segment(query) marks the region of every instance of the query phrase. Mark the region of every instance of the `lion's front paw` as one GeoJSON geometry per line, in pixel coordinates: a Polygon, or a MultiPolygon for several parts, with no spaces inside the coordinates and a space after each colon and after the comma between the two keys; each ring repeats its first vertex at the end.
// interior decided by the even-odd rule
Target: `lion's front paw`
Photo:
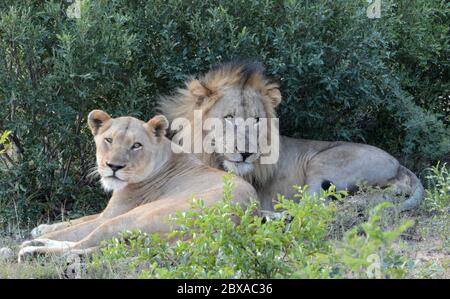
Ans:
{"type": "Polygon", "coordinates": [[[40,247],[47,246],[50,240],[46,239],[34,239],[32,240],[24,241],[20,246],[21,249],[27,247],[40,247]]]}
{"type": "Polygon", "coordinates": [[[38,252],[38,248],[40,248],[41,247],[29,246],[21,249],[18,254],[18,263],[21,263],[25,261],[34,257],[38,252]]]}
{"type": "Polygon", "coordinates": [[[51,226],[52,225],[45,224],[41,224],[33,229],[30,234],[34,238],[36,238],[47,233],[52,231],[51,226]]]}
{"type": "Polygon", "coordinates": [[[62,254],[70,252],[72,247],[74,247],[76,243],[74,242],[62,241],[58,241],[46,239],[34,239],[36,240],[27,241],[22,243],[21,248],[18,255],[18,261],[19,263],[38,255],[57,254],[62,254]]]}
{"type": "Polygon", "coordinates": [[[49,239],[38,238],[33,240],[26,241],[21,244],[20,248],[31,247],[39,247],[58,248],[68,248],[74,245],[75,244],[74,242],[62,241],[51,240],[49,239]]]}

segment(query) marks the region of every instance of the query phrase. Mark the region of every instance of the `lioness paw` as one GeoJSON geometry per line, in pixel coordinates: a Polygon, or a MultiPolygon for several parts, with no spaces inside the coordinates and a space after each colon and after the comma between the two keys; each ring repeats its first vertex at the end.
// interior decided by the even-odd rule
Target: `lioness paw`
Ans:
{"type": "Polygon", "coordinates": [[[25,241],[20,245],[20,249],[27,247],[34,246],[36,247],[45,246],[45,244],[43,242],[39,241],[37,239],[35,240],[31,240],[25,241]]]}
{"type": "Polygon", "coordinates": [[[18,263],[22,263],[27,260],[32,258],[38,253],[37,249],[41,247],[28,246],[30,247],[25,247],[20,250],[18,254],[18,263]]]}
{"type": "Polygon", "coordinates": [[[59,241],[47,239],[36,239],[32,240],[26,241],[21,244],[20,248],[31,247],[39,247],[58,248],[68,248],[74,244],[76,243],[72,242],[64,241],[59,241]]]}

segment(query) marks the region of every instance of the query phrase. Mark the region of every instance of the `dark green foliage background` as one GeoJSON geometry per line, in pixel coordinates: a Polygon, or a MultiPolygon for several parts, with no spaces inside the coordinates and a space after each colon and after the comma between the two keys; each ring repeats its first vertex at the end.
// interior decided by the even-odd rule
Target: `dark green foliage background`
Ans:
{"type": "Polygon", "coordinates": [[[159,96],[172,92],[190,76],[207,71],[213,64],[233,59],[257,59],[265,64],[268,75],[281,84],[283,102],[279,109],[282,133],[290,136],[328,140],[348,140],[376,145],[390,152],[406,165],[418,171],[438,160],[447,160],[450,147],[449,118],[449,97],[450,93],[448,28],[449,4],[438,0],[416,0],[382,1],[382,18],[369,20],[366,16],[367,0],[267,1],[248,0],[236,1],[179,1],[83,0],[82,19],[69,19],[66,15],[67,1],[7,0],[0,3],[0,131],[12,130],[11,141],[19,154],[2,155],[0,162],[0,227],[14,226],[25,227],[51,219],[61,219],[62,214],[73,217],[97,211],[105,204],[107,197],[88,175],[95,163],[93,141],[86,127],[86,117],[89,111],[96,108],[107,110],[114,116],[127,114],[146,119],[153,114],[159,96]]]}

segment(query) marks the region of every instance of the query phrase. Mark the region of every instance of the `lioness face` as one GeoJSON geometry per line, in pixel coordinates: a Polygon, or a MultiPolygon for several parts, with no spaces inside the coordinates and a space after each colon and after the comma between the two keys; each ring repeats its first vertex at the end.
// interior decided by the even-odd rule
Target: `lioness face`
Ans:
{"type": "Polygon", "coordinates": [[[138,183],[144,180],[150,175],[153,170],[157,169],[164,160],[164,154],[168,154],[162,149],[161,140],[168,126],[168,120],[162,115],[156,116],[146,123],[135,118],[131,117],[127,117],[111,118],[106,112],[99,110],[93,110],[88,117],[88,123],[94,136],[96,147],[96,158],[98,169],[103,187],[108,191],[114,191],[122,189],[129,184],[138,183]]]}
{"type": "Polygon", "coordinates": [[[262,96],[256,89],[248,88],[243,90],[237,86],[232,86],[222,91],[222,95],[206,114],[206,118],[215,118],[222,119],[224,130],[231,127],[236,128],[239,123],[245,122],[245,131],[238,132],[236,129],[234,135],[234,149],[227,149],[226,153],[219,153],[217,154],[222,161],[224,169],[231,171],[240,176],[246,175],[254,170],[255,164],[259,162],[260,154],[257,137],[258,127],[260,124],[260,119],[267,118],[267,114],[262,103],[262,96]],[[244,140],[245,149],[236,147],[238,140],[244,140]]]}

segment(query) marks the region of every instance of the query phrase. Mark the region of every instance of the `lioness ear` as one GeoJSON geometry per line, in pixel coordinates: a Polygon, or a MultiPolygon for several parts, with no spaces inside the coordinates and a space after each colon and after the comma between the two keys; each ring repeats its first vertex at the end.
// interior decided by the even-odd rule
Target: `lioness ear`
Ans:
{"type": "Polygon", "coordinates": [[[99,129],[107,123],[111,118],[107,113],[101,110],[94,110],[89,113],[88,118],[88,124],[94,136],[98,134],[99,129]]]}
{"type": "Polygon", "coordinates": [[[270,99],[273,106],[275,108],[280,104],[282,99],[281,94],[279,90],[279,86],[276,84],[270,84],[268,87],[267,91],[267,95],[270,99]]]}
{"type": "Polygon", "coordinates": [[[197,99],[196,104],[199,106],[203,103],[204,99],[210,97],[208,96],[212,95],[212,91],[206,86],[206,84],[198,80],[194,79],[187,84],[187,87],[191,94],[197,99]]]}
{"type": "Polygon", "coordinates": [[[150,132],[152,132],[157,138],[158,136],[158,141],[159,141],[161,137],[165,136],[166,132],[166,131],[169,127],[169,122],[167,119],[164,115],[157,115],[148,121],[145,125],[150,132]]]}

